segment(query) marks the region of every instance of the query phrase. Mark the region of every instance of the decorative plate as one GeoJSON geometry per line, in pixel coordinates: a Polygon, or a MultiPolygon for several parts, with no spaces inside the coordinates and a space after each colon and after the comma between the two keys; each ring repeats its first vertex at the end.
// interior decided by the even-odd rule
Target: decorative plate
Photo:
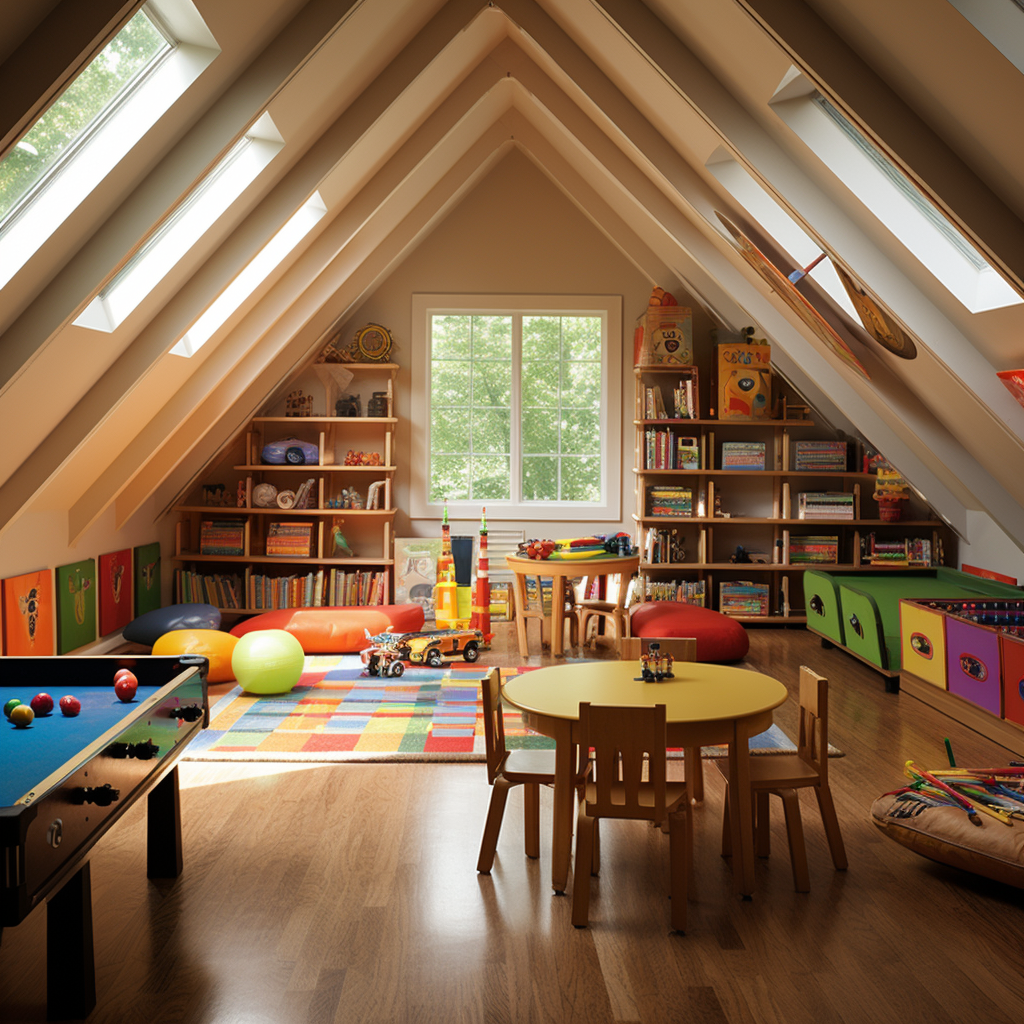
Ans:
{"type": "Polygon", "coordinates": [[[361,357],[367,361],[376,362],[383,362],[388,359],[392,345],[392,337],[389,331],[381,325],[374,323],[369,323],[358,331],[355,338],[356,346],[361,357]]]}

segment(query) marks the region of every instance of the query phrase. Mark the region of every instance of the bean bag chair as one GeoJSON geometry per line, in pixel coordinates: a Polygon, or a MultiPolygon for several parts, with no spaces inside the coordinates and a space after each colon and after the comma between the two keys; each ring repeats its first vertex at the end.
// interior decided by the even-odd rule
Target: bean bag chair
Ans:
{"type": "Polygon", "coordinates": [[[145,613],[132,621],[123,629],[123,636],[126,641],[151,646],[164,634],[173,630],[191,629],[196,630],[219,630],[221,623],[221,614],[219,609],[213,605],[200,603],[183,603],[155,609],[145,613]]]}
{"type": "Polygon", "coordinates": [[[152,654],[174,656],[188,654],[206,657],[209,662],[207,681],[212,684],[230,681],[235,678],[232,668],[232,657],[238,638],[225,631],[202,629],[181,629],[168,632],[159,637],[153,645],[152,654]]]}
{"type": "Polygon", "coordinates": [[[891,794],[876,799],[871,808],[871,819],[885,835],[923,857],[1020,888],[1024,888],[1024,828],[1007,826],[986,814],[979,814],[980,824],[972,826],[965,811],[952,807],[927,807],[914,814],[907,813],[905,803],[897,802],[891,794]]]}
{"type": "Polygon", "coordinates": [[[368,646],[366,631],[373,635],[384,632],[390,628],[397,633],[423,630],[424,614],[422,606],[417,604],[403,604],[366,607],[339,606],[318,608],[283,609],[262,613],[237,624],[230,631],[233,636],[240,637],[255,630],[282,629],[294,635],[300,642],[305,653],[356,653],[368,646]]]}
{"type": "Polygon", "coordinates": [[[696,661],[710,663],[738,661],[749,651],[749,638],[741,623],[731,617],[701,606],[671,601],[650,601],[635,606],[630,610],[629,631],[631,636],[650,638],[695,637],[697,641],[696,661]]]}

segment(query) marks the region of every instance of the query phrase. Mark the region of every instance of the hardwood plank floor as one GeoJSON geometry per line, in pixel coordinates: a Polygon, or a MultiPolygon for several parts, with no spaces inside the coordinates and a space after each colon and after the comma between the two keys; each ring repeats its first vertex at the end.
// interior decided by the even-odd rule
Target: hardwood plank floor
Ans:
{"type": "MultiPolygon", "coordinates": [[[[832,740],[846,755],[831,762],[832,785],[851,867],[834,872],[812,796],[802,800],[813,891],[794,893],[781,813],[773,807],[772,856],[757,865],[757,893],[751,902],[733,897],[728,865],[719,857],[723,787],[717,771],[706,770],[707,799],[695,812],[696,886],[685,937],[668,934],[666,841],[640,823],[602,822],[602,874],[592,882],[591,927],[577,932],[570,923],[570,898],[553,897],[549,888],[550,792],[542,792],[542,856],[538,862],[524,858],[521,790],[510,797],[493,873],[478,877],[475,865],[489,794],[483,765],[357,764],[312,766],[182,763],[185,872],[175,884],[155,885],[145,880],[145,811],[134,810],[100,843],[92,859],[98,995],[94,1024],[272,1024],[577,1022],[700,1022],[704,1024],[942,1024],[965,1021],[1017,1024],[1024,1016],[1019,950],[1024,946],[1024,899],[1019,891],[925,861],[884,838],[867,818],[874,797],[900,784],[905,759],[941,767],[947,735],[961,764],[986,764],[1012,755],[909,696],[885,694],[881,676],[802,630],[754,629],[748,663],[787,682],[792,697],[775,715],[780,727],[794,735],[797,668],[804,663],[830,678],[832,740]]],[[[5,930],[0,951],[0,1021],[44,1020],[44,914],[40,908],[18,928],[5,930]]],[[[503,624],[488,663],[519,664],[513,633],[503,624]]]]}

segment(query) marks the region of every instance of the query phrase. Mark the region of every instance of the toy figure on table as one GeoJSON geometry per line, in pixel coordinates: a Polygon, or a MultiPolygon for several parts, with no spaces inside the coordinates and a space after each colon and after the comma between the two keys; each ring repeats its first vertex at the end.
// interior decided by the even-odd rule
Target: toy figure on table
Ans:
{"type": "Polygon", "coordinates": [[[660,644],[656,642],[651,642],[647,650],[640,656],[641,674],[637,679],[647,682],[659,682],[666,679],[674,679],[673,668],[673,658],[669,653],[662,654],[660,644]]]}

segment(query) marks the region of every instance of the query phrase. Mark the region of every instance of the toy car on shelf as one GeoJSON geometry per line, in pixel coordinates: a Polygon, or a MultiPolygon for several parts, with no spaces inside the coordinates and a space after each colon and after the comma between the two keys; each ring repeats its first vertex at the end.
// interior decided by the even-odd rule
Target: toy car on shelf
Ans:
{"type": "Polygon", "coordinates": [[[319,463],[319,449],[317,445],[293,437],[289,437],[265,444],[261,453],[261,459],[264,464],[281,465],[315,465],[319,463]]]}
{"type": "Polygon", "coordinates": [[[369,675],[390,676],[400,676],[404,671],[404,661],[439,667],[444,660],[461,655],[466,662],[478,661],[480,649],[487,646],[484,634],[477,629],[444,629],[429,631],[398,633],[384,633],[368,637],[371,643],[360,655],[369,675]]]}

